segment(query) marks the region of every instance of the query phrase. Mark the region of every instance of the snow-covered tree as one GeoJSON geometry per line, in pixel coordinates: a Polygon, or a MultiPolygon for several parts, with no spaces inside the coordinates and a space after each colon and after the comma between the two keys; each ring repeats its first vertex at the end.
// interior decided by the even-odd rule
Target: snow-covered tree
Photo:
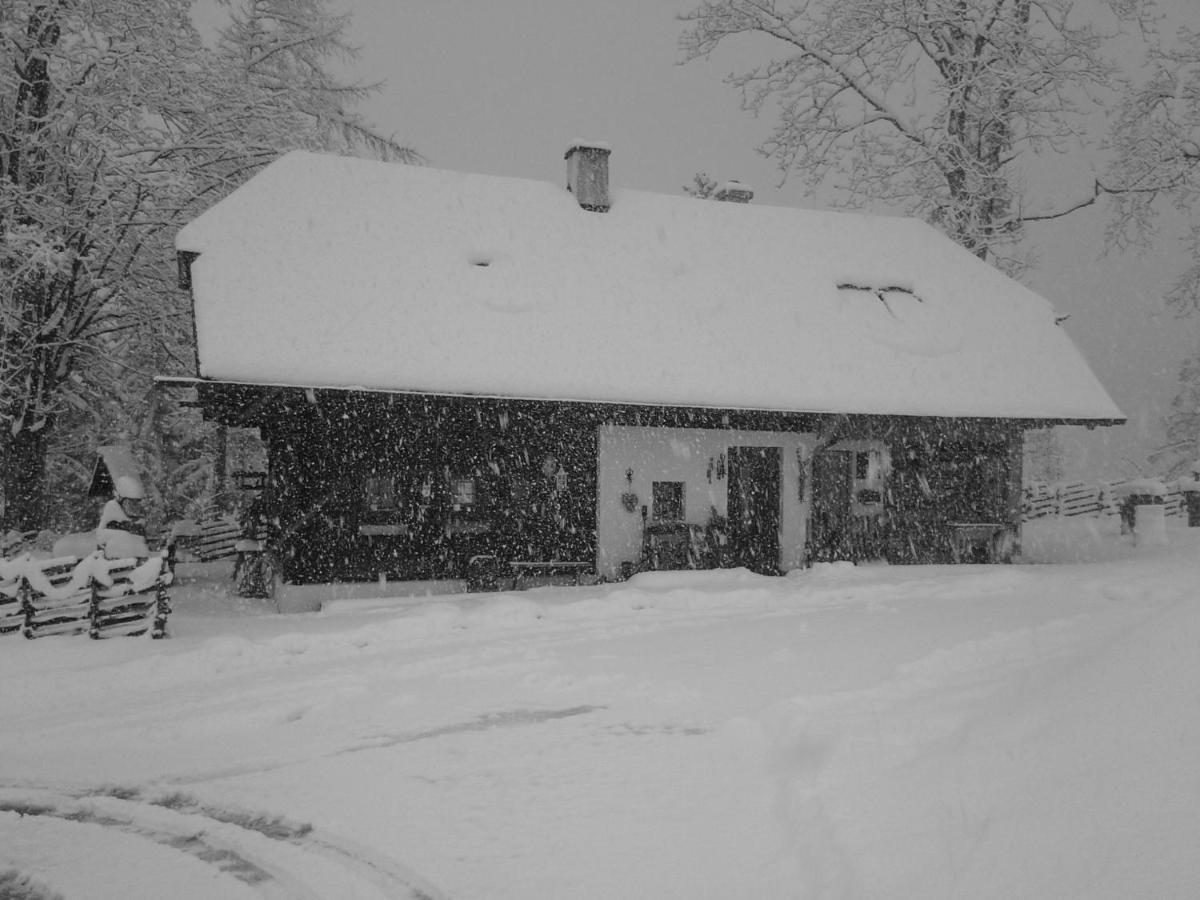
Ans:
{"type": "MultiPolygon", "coordinates": [[[[1156,210],[1164,202],[1171,202],[1189,215],[1200,198],[1200,32],[1182,29],[1151,47],[1145,74],[1117,112],[1112,137],[1113,162],[1103,181],[1103,189],[1112,193],[1116,211],[1111,237],[1117,241],[1144,241],[1155,236],[1156,210]]],[[[1196,225],[1188,235],[1192,263],[1182,274],[1168,298],[1183,312],[1200,310],[1200,225],[1196,225]]]]}
{"type": "Polygon", "coordinates": [[[220,0],[229,12],[229,22],[220,35],[217,51],[221,64],[226,112],[237,112],[237,127],[243,143],[272,155],[282,147],[367,153],[380,159],[417,163],[421,157],[411,149],[377,132],[353,110],[355,104],[373,93],[377,86],[347,83],[334,76],[332,67],[354,61],[358,49],[347,43],[345,35],[351,16],[329,14],[327,0],[220,0]]]}
{"type": "Polygon", "coordinates": [[[205,48],[190,19],[190,0],[5,0],[0,7],[0,230],[0,457],[5,527],[34,528],[45,523],[47,461],[64,424],[91,430],[92,447],[118,429],[141,433],[142,416],[162,414],[146,393],[154,371],[187,371],[190,355],[185,299],[176,288],[171,240],[177,227],[282,152],[295,147],[358,150],[391,160],[414,161],[413,152],[373,132],[352,110],[364,89],[337,81],[325,68],[353,53],[344,40],[345,18],[326,14],[324,0],[243,0],[227,5],[231,20],[214,48],[205,48]],[[113,402],[137,421],[113,423],[113,402]]]}
{"type": "MultiPolygon", "coordinates": [[[[1188,260],[1166,298],[1182,318],[1189,320],[1194,330],[1200,322],[1200,223],[1193,214],[1200,197],[1200,31],[1184,28],[1162,35],[1153,48],[1141,80],[1116,115],[1112,141],[1113,162],[1103,181],[1106,190],[1111,190],[1115,211],[1110,237],[1114,243],[1136,242],[1145,243],[1158,239],[1157,218],[1172,203],[1192,224],[1185,236],[1184,255],[1188,260]]],[[[1195,353],[1180,369],[1180,387],[1167,418],[1167,445],[1156,455],[1167,469],[1184,471],[1195,461],[1200,438],[1200,342],[1195,353]]]]}
{"type": "Polygon", "coordinates": [[[982,257],[1002,264],[1025,222],[1020,164],[1026,153],[1071,148],[1084,132],[1086,114],[1095,110],[1089,92],[1111,85],[1118,70],[1104,55],[1105,33],[1140,13],[1140,0],[1036,0],[707,0],[682,18],[689,23],[680,40],[686,61],[708,56],[722,44],[739,42],[738,52],[747,52],[756,39],[767,62],[730,76],[748,109],[778,114],[773,132],[760,149],[788,173],[839,192],[847,202],[885,203],[939,224],[952,238],[982,257]]]}
{"type": "Polygon", "coordinates": [[[694,174],[692,184],[681,186],[684,193],[696,199],[709,199],[715,193],[719,186],[718,182],[710,177],[707,172],[701,171],[694,174]]]}

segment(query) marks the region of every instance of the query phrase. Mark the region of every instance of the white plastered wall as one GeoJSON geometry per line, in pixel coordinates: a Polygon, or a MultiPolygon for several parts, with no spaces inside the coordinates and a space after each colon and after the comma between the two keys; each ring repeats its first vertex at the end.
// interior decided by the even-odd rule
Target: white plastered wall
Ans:
{"type": "Polygon", "coordinates": [[[741,446],[776,447],[781,449],[780,568],[785,571],[803,566],[811,468],[810,459],[815,440],[814,435],[780,432],[603,425],[598,428],[597,573],[608,578],[618,577],[622,562],[636,562],[640,556],[643,524],[641,506],[651,507],[653,481],[669,481],[685,483],[684,517],[690,524],[705,525],[713,508],[720,517],[727,513],[728,448],[741,446]],[[635,493],[638,501],[631,512],[622,505],[622,494],[635,493]],[[801,482],[801,466],[805,476],[801,482]]]}

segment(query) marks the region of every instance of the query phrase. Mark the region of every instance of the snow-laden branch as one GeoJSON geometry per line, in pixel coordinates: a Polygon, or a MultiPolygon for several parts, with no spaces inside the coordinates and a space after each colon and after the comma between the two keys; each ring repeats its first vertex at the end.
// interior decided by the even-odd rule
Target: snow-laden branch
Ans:
{"type": "MultiPolygon", "coordinates": [[[[745,107],[759,113],[773,107],[778,116],[775,129],[762,146],[787,175],[797,175],[815,185],[836,185],[850,202],[902,198],[904,210],[926,216],[966,246],[984,257],[1021,236],[1019,184],[1016,173],[1024,149],[1079,142],[1094,97],[1113,86],[1116,65],[1103,54],[1105,36],[1073,0],[810,0],[788,6],[769,0],[706,0],[681,18],[687,25],[680,42],[685,62],[714,56],[723,44],[737,39],[741,51],[755,38],[769,55],[768,61],[729,76],[729,82],[741,91],[745,107]]],[[[1119,16],[1137,17],[1137,0],[1103,5],[1119,16]]]]}
{"type": "Polygon", "coordinates": [[[369,154],[392,160],[421,161],[414,151],[375,131],[352,107],[371,88],[340,81],[331,74],[329,60],[354,57],[343,37],[346,17],[327,15],[325,0],[236,0],[234,21],[212,50],[203,45],[190,22],[186,0],[13,0],[0,4],[0,319],[0,484],[8,516],[37,525],[40,489],[13,481],[18,470],[37,483],[61,421],[77,427],[128,417],[143,401],[118,402],[145,373],[173,369],[191,356],[186,299],[174,285],[173,231],[283,152],[298,146],[369,154]]]}

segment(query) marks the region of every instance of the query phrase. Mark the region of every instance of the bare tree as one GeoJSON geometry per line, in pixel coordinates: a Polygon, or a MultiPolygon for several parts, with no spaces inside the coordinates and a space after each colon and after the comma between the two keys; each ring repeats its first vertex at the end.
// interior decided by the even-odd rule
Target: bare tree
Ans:
{"type": "Polygon", "coordinates": [[[738,37],[758,39],[770,61],[729,77],[749,110],[776,112],[776,126],[760,150],[775,159],[784,172],[841,191],[846,203],[885,203],[937,223],[954,239],[981,257],[1003,264],[1007,250],[1019,240],[1024,220],[1020,163],[1025,153],[1074,147],[1083,133],[1092,93],[1113,83],[1118,69],[1103,55],[1105,36],[1095,22],[1096,9],[1105,8],[1111,28],[1139,14],[1139,0],[1090,1],[1084,11],[1072,0],[884,0],[707,0],[681,18],[689,24],[680,39],[686,61],[708,56],[721,45],[738,37]]]}
{"type": "MultiPolygon", "coordinates": [[[[1180,318],[1190,318],[1194,329],[1200,309],[1200,225],[1193,214],[1200,197],[1200,31],[1182,28],[1162,35],[1153,45],[1140,81],[1115,114],[1111,142],[1112,162],[1097,190],[1111,192],[1112,217],[1109,238],[1112,245],[1147,244],[1160,239],[1158,228],[1160,214],[1173,205],[1192,224],[1184,236],[1183,255],[1188,261],[1166,296],[1180,318]]],[[[1177,472],[1190,468],[1200,456],[1200,344],[1196,352],[1180,366],[1178,392],[1166,418],[1167,444],[1155,453],[1156,464],[1177,472]]]]}
{"type": "MultiPolygon", "coordinates": [[[[1200,197],[1200,33],[1182,28],[1168,45],[1153,45],[1146,65],[1147,75],[1128,96],[1116,114],[1111,143],[1113,161],[1101,188],[1112,193],[1116,212],[1110,236],[1115,243],[1136,242],[1145,243],[1155,235],[1156,210],[1166,201],[1190,215],[1200,197]]],[[[1192,229],[1187,240],[1193,265],[1186,268],[1168,296],[1182,313],[1200,310],[1200,225],[1192,229]]]]}

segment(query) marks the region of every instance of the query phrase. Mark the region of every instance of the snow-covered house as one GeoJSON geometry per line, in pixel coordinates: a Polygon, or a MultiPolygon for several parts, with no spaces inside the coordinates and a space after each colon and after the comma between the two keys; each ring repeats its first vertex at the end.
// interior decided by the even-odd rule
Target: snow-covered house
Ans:
{"type": "Polygon", "coordinates": [[[1124,419],[1060,326],[1049,303],[917,220],[755,205],[746,186],[730,183],[719,202],[609,188],[607,146],[579,141],[567,151],[567,186],[296,152],[286,155],[185,227],[177,237],[181,283],[191,290],[195,313],[198,400],[209,419],[259,428],[269,448],[269,504],[278,516],[290,581],[465,574],[475,562],[573,562],[609,579],[643,565],[683,566],[690,540],[693,564],[745,565],[760,571],[790,570],[814,559],[874,557],[914,561],[1005,555],[1019,534],[1022,432],[1057,423],[1112,425],[1124,419]]]}

